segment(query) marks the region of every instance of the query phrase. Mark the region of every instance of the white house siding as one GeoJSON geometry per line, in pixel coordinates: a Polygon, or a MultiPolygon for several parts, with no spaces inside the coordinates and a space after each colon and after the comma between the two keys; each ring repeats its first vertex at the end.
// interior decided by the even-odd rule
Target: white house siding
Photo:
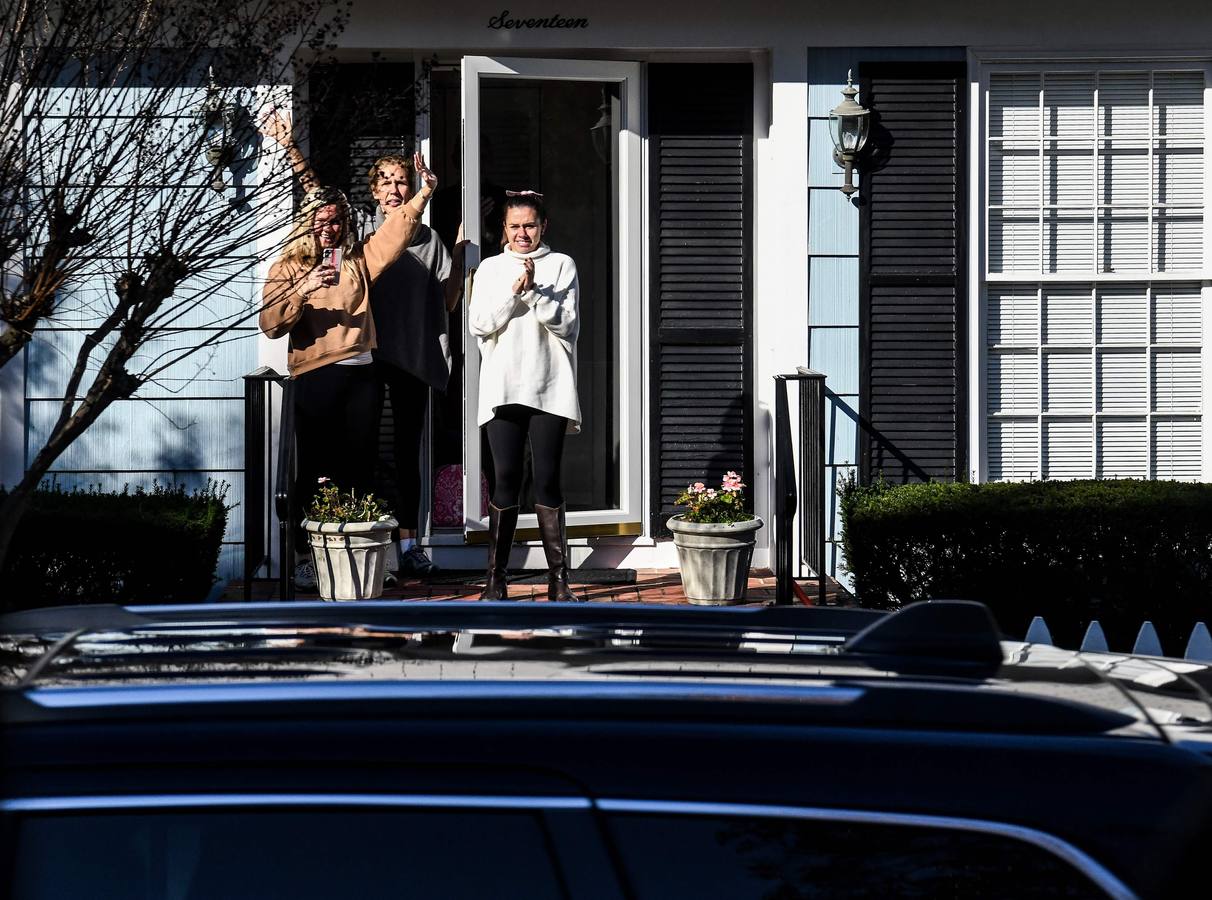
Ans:
{"type": "MultiPolygon", "coordinates": [[[[216,258],[209,270],[184,282],[163,308],[183,303],[182,313],[151,339],[128,367],[133,374],[208,341],[223,325],[233,328],[215,344],[164,370],[130,399],[115,402],[53,465],[46,481],[66,489],[96,487],[104,491],[180,483],[191,489],[226,484],[229,515],[217,576],[225,580],[239,575],[244,521],[239,503],[243,489],[243,376],[257,367],[257,324],[248,318],[260,295],[254,272],[255,246],[249,242],[225,258],[216,258]]],[[[54,424],[77,353],[86,337],[113,307],[110,295],[115,277],[130,266],[126,258],[97,256],[89,259],[81,277],[73,278],[56,302],[55,311],[36,332],[22,359],[9,364],[17,371],[6,378],[5,427],[6,479],[19,474],[10,457],[18,453],[22,472],[43,445],[54,424]],[[20,407],[11,401],[19,391],[20,407]]],[[[31,192],[43,189],[38,173],[56,172],[67,162],[82,172],[89,163],[87,152],[66,159],[61,148],[78,146],[78,139],[63,139],[64,134],[80,135],[80,112],[104,110],[105,118],[93,117],[97,132],[120,142],[144,99],[142,89],[52,88],[46,92],[52,102],[39,123],[29,123],[29,156],[36,162],[31,192]]],[[[173,133],[199,128],[195,112],[205,93],[201,88],[179,88],[161,109],[158,154],[173,154],[173,133]]],[[[120,193],[150,218],[175,189],[139,178],[132,158],[113,172],[106,189],[120,193]]],[[[230,188],[224,196],[203,187],[190,193],[206,201],[200,214],[226,208],[236,194],[230,188]]],[[[196,186],[210,180],[206,161],[181,159],[179,170],[196,186]]],[[[233,228],[255,226],[233,212],[233,228]]],[[[107,343],[95,355],[90,371],[95,372],[107,343]]],[[[255,189],[255,177],[248,177],[244,187],[255,189]]]]}

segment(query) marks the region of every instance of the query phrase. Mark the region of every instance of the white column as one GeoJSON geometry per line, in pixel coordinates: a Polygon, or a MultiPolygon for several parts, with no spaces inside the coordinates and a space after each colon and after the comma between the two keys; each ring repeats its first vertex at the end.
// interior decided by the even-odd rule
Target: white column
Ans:
{"type": "Polygon", "coordinates": [[[754,472],[745,473],[756,512],[767,524],[759,533],[753,565],[766,567],[773,563],[774,459],[774,375],[791,372],[807,363],[808,229],[807,177],[808,123],[807,49],[801,44],[774,47],[769,53],[755,58],[754,231],[753,363],[754,367],[754,472]]]}

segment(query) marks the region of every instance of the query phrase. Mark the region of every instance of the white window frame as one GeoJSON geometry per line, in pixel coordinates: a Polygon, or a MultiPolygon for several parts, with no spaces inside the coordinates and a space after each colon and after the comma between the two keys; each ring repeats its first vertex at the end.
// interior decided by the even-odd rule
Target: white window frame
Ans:
{"type": "MultiPolygon", "coordinates": [[[[1212,215],[1208,205],[1212,195],[1212,57],[1205,52],[1137,53],[1108,54],[1070,53],[1031,54],[974,49],[969,52],[969,196],[968,297],[969,479],[975,482],[988,482],[988,434],[986,285],[996,284],[1035,284],[1045,291],[1050,286],[1125,283],[1163,285],[1167,282],[1200,283],[1203,314],[1201,355],[1203,401],[1200,412],[1203,448],[1200,481],[1212,481],[1212,322],[1212,215]],[[1042,75],[1071,71],[1140,71],[1145,68],[1155,72],[1204,70],[1203,268],[1179,272],[1045,272],[1042,254],[1039,273],[988,273],[988,214],[989,84],[992,73],[1025,72],[1042,75]]],[[[1149,196],[1150,222],[1157,199],[1149,196]]],[[[1093,390],[1097,392],[1097,374],[1092,372],[1093,390]]],[[[1041,459],[1044,439],[1042,428],[1039,435],[1041,459]]],[[[1097,416],[1092,411],[1091,420],[1097,425],[1097,416]]]]}

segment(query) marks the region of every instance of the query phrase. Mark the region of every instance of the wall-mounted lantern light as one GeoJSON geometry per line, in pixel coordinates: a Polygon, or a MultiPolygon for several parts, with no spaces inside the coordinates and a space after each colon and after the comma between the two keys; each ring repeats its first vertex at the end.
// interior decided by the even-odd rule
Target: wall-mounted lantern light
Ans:
{"type": "Polygon", "coordinates": [[[870,112],[854,100],[858,93],[852,82],[852,72],[848,72],[847,85],[842,91],[844,98],[830,113],[830,132],[835,147],[834,154],[835,161],[844,168],[844,183],[841,187],[842,192],[848,197],[858,190],[852,179],[855,160],[866,144],[870,123],[870,112]]]}
{"type": "Polygon", "coordinates": [[[208,70],[208,82],[206,96],[199,109],[198,116],[202,124],[205,159],[213,168],[211,187],[221,194],[226,188],[222,170],[231,165],[234,160],[236,150],[235,139],[236,107],[225,101],[223,94],[214,81],[212,66],[208,70]]]}

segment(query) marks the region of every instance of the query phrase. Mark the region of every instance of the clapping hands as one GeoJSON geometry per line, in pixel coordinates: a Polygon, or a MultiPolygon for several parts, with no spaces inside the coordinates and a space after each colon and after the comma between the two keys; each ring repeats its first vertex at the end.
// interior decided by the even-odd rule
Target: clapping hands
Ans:
{"type": "Polygon", "coordinates": [[[535,284],[534,278],[535,270],[534,260],[526,257],[523,261],[524,273],[513,283],[513,294],[520,295],[534,288],[535,284]]]}

